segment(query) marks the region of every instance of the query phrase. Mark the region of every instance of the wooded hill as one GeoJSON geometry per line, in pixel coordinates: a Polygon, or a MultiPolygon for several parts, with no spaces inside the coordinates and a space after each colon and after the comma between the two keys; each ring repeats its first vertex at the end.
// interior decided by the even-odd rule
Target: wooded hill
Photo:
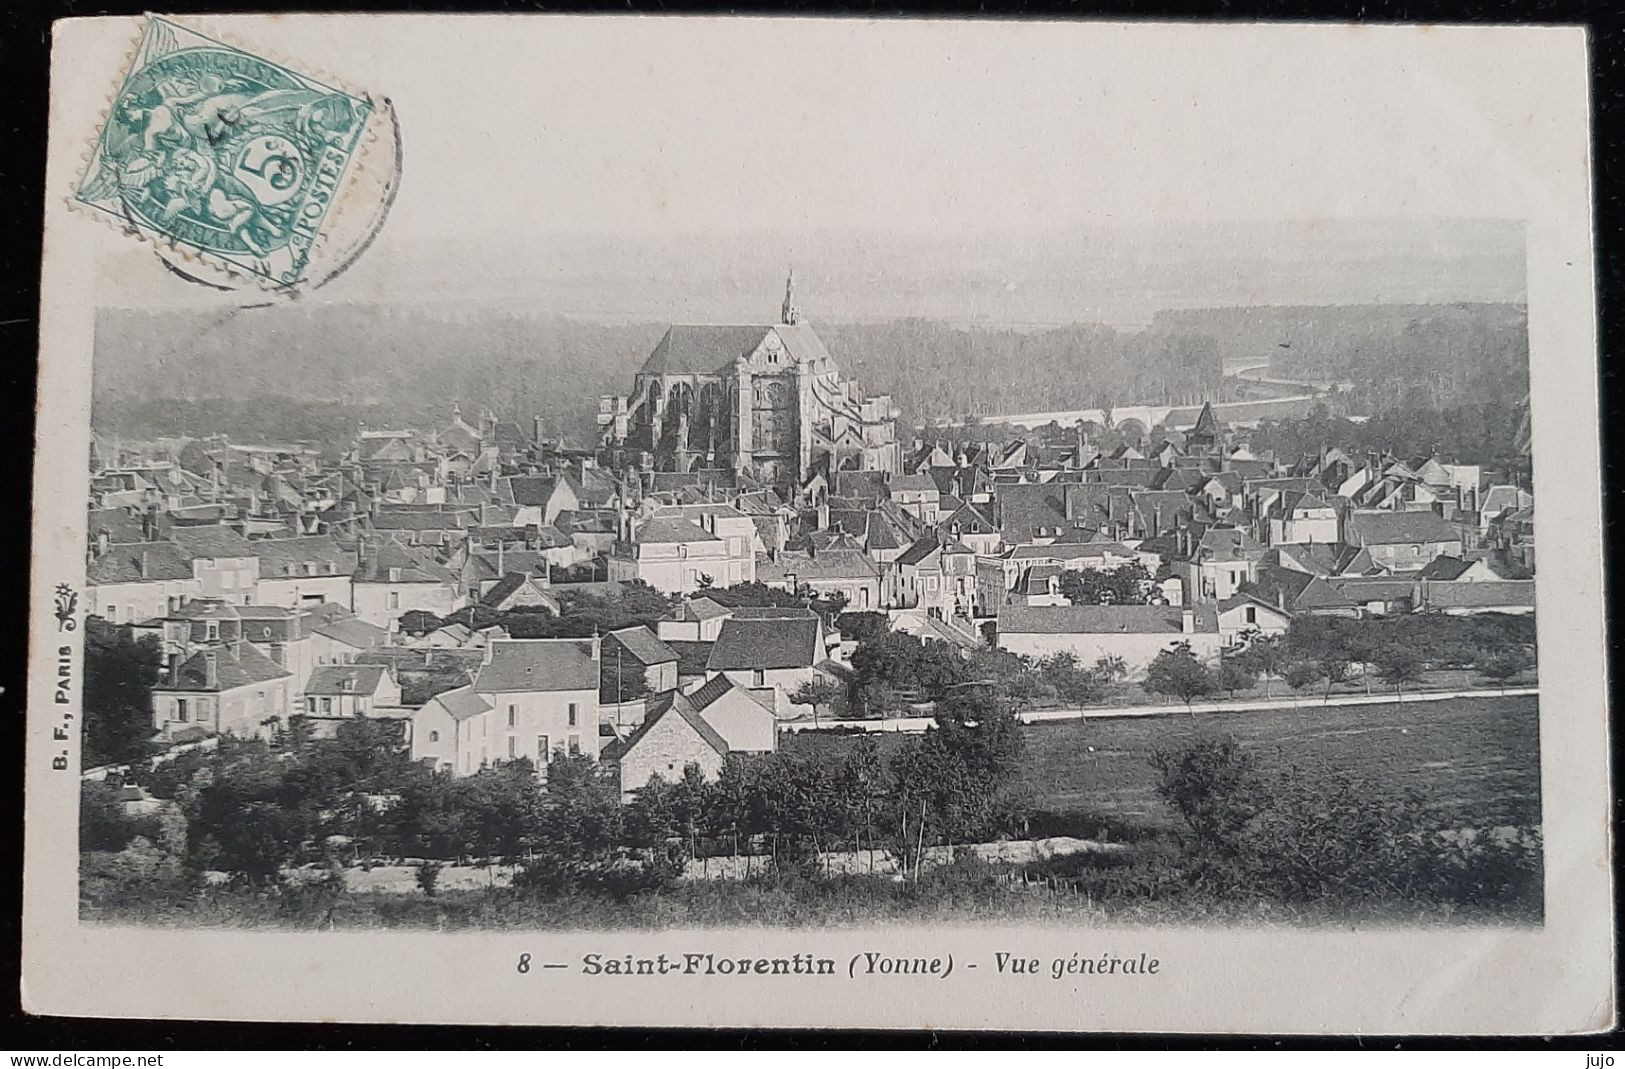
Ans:
{"type": "MultiPolygon", "coordinates": [[[[100,431],[134,437],[225,432],[242,441],[262,437],[345,441],[357,423],[403,426],[445,417],[455,400],[468,415],[484,406],[530,430],[532,417],[541,416],[549,432],[589,442],[600,395],[624,391],[666,327],[661,323],[610,324],[483,310],[452,317],[410,309],[358,306],[274,306],[227,311],[102,311],[97,320],[94,423],[100,431]]],[[[1132,332],[1089,323],[1034,331],[987,327],[961,328],[919,319],[859,324],[817,323],[818,331],[845,371],[871,393],[891,392],[908,420],[1146,403],[1186,404],[1229,396],[1220,368],[1268,362],[1276,377],[1353,382],[1356,402],[1370,408],[1457,405],[1520,397],[1528,386],[1525,314],[1520,306],[1479,304],[1220,309],[1164,313],[1147,330],[1132,332]]]]}

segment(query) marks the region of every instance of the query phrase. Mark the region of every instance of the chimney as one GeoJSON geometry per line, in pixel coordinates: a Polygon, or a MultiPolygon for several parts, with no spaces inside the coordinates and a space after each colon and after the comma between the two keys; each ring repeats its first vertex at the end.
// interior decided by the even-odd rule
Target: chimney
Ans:
{"type": "Polygon", "coordinates": [[[211,647],[203,652],[205,674],[204,679],[204,689],[214,690],[218,685],[218,673],[217,652],[211,647]]]}
{"type": "Polygon", "coordinates": [[[166,671],[165,678],[168,684],[174,687],[178,682],[178,671],[180,659],[178,652],[170,651],[166,657],[166,671]]]}
{"type": "Polygon", "coordinates": [[[602,655],[602,635],[595,629],[591,641],[591,658],[593,662],[597,663],[601,661],[602,655]]]}
{"type": "Polygon", "coordinates": [[[149,577],[148,555],[147,550],[143,549],[139,551],[137,563],[138,574],[140,578],[145,579],[149,577]]]}
{"type": "Polygon", "coordinates": [[[1182,629],[1182,633],[1187,634],[1191,634],[1195,633],[1195,615],[1193,609],[1187,608],[1182,610],[1181,619],[1182,629]]]}
{"type": "Polygon", "coordinates": [[[544,426],[542,417],[538,415],[533,417],[533,438],[538,447],[541,445],[543,440],[543,432],[544,426]]]}

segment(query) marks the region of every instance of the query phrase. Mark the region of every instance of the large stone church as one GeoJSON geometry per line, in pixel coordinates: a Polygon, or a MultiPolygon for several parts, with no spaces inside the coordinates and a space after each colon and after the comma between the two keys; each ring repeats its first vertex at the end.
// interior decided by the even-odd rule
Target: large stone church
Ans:
{"type": "Polygon", "coordinates": [[[602,398],[598,420],[603,429],[603,443],[615,467],[671,472],[726,468],[760,483],[799,492],[819,475],[841,470],[897,471],[902,461],[895,427],[898,414],[888,394],[866,398],[856,382],[843,379],[837,364],[796,306],[793,273],[788,280],[779,323],[764,325],[671,325],[635,377],[628,396],[602,398]]]}

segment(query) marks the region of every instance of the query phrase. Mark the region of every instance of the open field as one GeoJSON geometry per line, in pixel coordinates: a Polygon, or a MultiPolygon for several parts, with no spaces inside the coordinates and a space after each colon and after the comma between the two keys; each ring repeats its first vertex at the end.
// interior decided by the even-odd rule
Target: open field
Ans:
{"type": "MultiPolygon", "coordinates": [[[[1039,810],[1095,816],[1112,825],[1171,829],[1173,816],[1155,795],[1155,773],[1146,760],[1151,753],[1203,735],[1230,735],[1256,752],[1267,769],[1295,764],[1309,771],[1321,766],[1352,769],[1387,788],[1416,790],[1431,809],[1462,826],[1534,825],[1540,822],[1538,708],[1535,696],[1485,697],[1420,703],[1327,707],[1305,702],[1302,708],[1203,715],[1195,720],[1181,716],[1066,721],[1025,726],[1034,804],[1039,810]]],[[[851,736],[800,734],[788,744],[795,748],[844,748],[851,736]]],[[[906,736],[880,735],[882,748],[903,745],[906,736]]]]}

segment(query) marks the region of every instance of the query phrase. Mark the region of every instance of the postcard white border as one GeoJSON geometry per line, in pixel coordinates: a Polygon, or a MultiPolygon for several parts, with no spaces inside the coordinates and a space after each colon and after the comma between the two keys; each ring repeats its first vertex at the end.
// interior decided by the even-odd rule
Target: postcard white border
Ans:
{"type": "MultiPolygon", "coordinates": [[[[58,632],[52,592],[59,582],[83,588],[91,343],[99,268],[85,220],[68,214],[65,202],[82,167],[79,152],[107,100],[92,71],[116,78],[134,19],[61,21],[55,29],[42,308],[30,643],[23,997],[30,1012],[121,1017],[437,1023],[1347,1033],[1542,1033],[1605,1030],[1614,1020],[1605,644],[1586,37],[1580,28],[1134,25],[1112,29],[1150,39],[1234,31],[1276,34],[1282,47],[1337,47],[1340,34],[1389,35],[1415,58],[1429,55],[1424,35],[1466,35],[1489,56],[1512,56],[1545,76],[1527,85],[1528,114],[1516,122],[1463,109],[1463,122],[1481,122],[1519,168],[1528,190],[1528,295],[1539,530],[1542,780],[1548,894],[1542,929],[1305,930],[880,928],[855,930],[450,934],[177,931],[80,926],[76,914],[76,770],[53,771],[52,759],[68,747],[55,739],[60,646],[74,686],[81,677],[79,633],[58,632]],[[649,954],[662,951],[752,955],[814,951],[843,963],[858,950],[988,961],[997,949],[1049,960],[1058,954],[1146,953],[1163,961],[1158,976],[1104,981],[993,978],[990,966],[931,981],[751,978],[585,978],[575,970],[517,975],[514,963],[523,951],[567,962],[585,952],[649,954]]],[[[280,19],[379,20],[367,32],[387,33],[390,15],[214,18],[245,40],[277,45],[280,19]]],[[[1054,25],[1041,32],[1087,32],[1087,27],[1054,25]]]]}

